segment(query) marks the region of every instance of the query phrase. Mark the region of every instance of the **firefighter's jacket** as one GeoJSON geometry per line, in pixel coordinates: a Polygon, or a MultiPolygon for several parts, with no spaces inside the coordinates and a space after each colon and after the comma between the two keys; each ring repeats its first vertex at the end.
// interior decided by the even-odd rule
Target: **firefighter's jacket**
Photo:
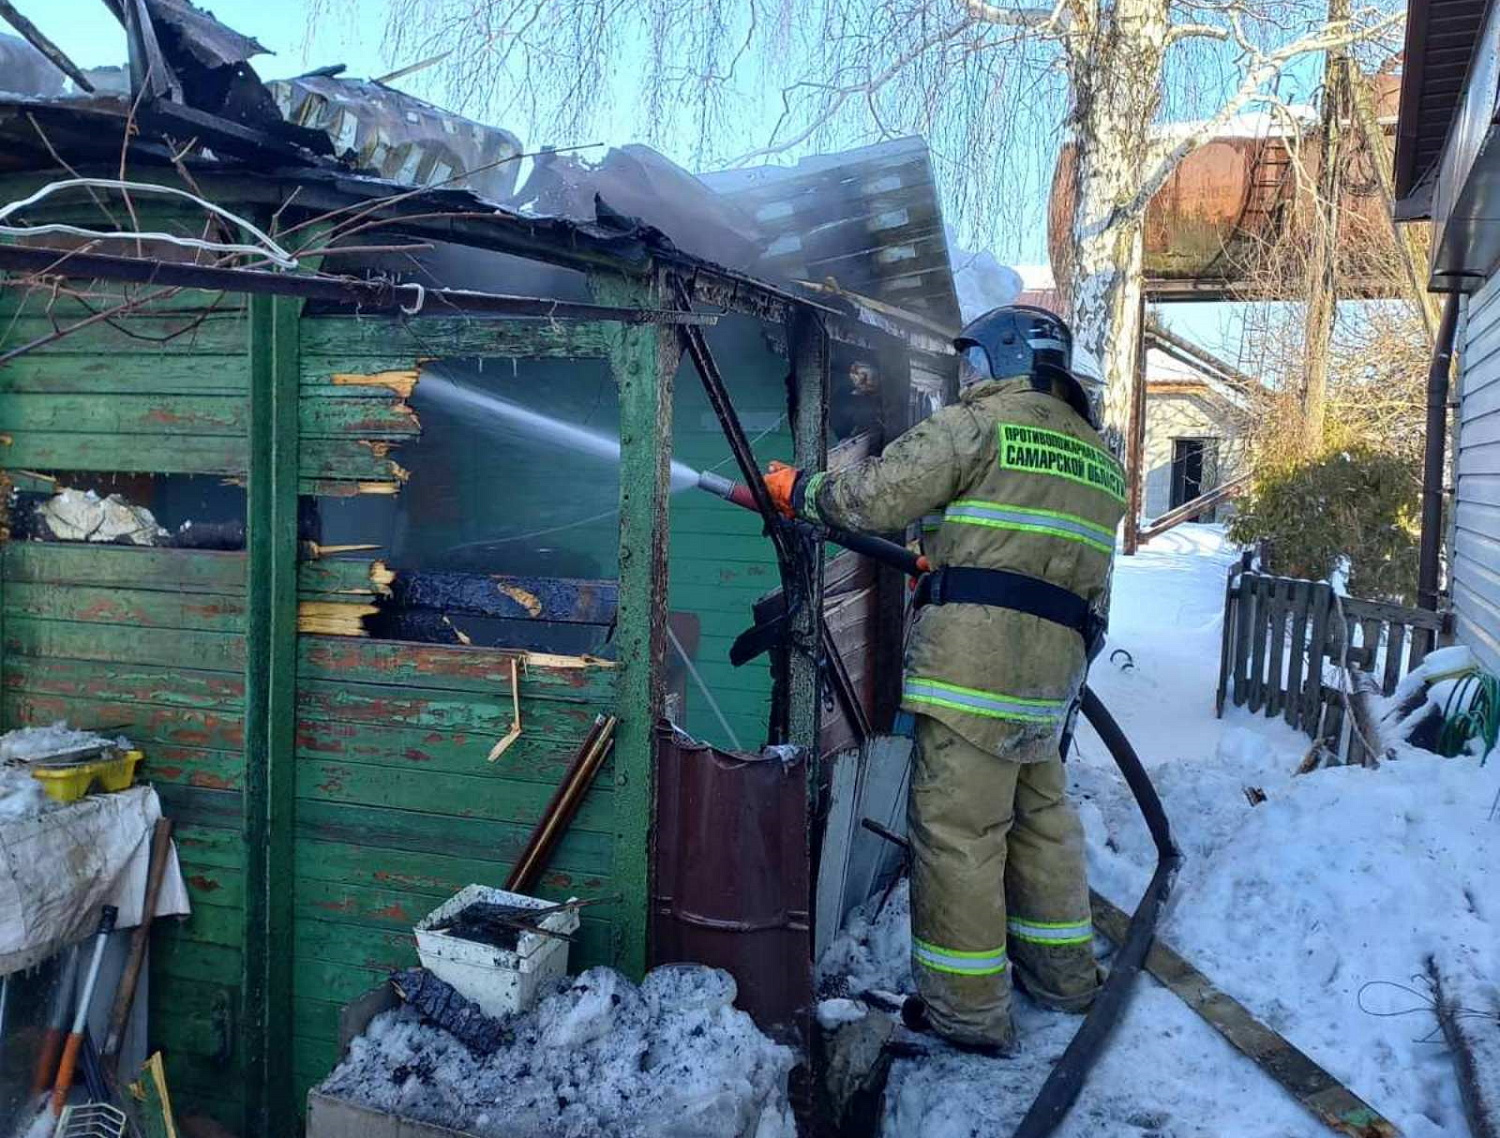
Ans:
{"type": "MultiPolygon", "coordinates": [[[[1020,378],[981,381],[964,390],[959,403],[945,407],[892,442],[882,454],[835,473],[815,474],[807,480],[802,509],[808,518],[846,529],[887,534],[929,518],[923,548],[934,567],[951,565],[1007,570],[1051,582],[1098,606],[1107,590],[1117,526],[1125,510],[1124,473],[1094,430],[1068,404],[1020,378]]],[[[909,712],[933,716],[985,751],[1014,758],[1018,742],[1058,734],[1081,685],[1086,663],[1083,639],[1073,630],[1029,614],[987,605],[927,605],[917,616],[906,654],[903,706],[909,712]]],[[[1025,756],[1045,755],[1045,749],[1022,747],[1025,756]]]]}

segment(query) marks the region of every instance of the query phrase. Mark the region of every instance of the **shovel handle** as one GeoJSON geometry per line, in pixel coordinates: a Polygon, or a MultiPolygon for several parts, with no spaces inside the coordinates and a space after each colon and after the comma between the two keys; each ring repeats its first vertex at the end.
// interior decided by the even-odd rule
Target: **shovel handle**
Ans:
{"type": "Polygon", "coordinates": [[[55,1116],[59,1116],[70,1092],[83,1039],[83,1034],[78,1032],[69,1033],[63,1049],[52,1094],[52,1111],[55,1116]]]}
{"type": "Polygon", "coordinates": [[[43,1037],[33,1077],[32,1088],[33,1097],[40,1095],[53,1084],[65,1034],[60,1026],[47,1027],[43,1037]]]}

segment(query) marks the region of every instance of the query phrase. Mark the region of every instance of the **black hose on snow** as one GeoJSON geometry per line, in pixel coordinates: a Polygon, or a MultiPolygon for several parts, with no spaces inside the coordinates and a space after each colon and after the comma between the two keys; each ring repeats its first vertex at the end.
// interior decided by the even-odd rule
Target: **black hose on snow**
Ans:
{"type": "Polygon", "coordinates": [[[1119,946],[1111,970],[1087,1016],[1014,1133],[1014,1138],[1044,1138],[1052,1133],[1076,1101],[1085,1080],[1127,1004],[1135,978],[1142,966],[1182,856],[1171,838],[1168,820],[1159,798],[1132,745],[1094,692],[1085,686],[1080,708],[1105,744],[1130,789],[1150,831],[1159,856],[1155,872],[1131,918],[1124,943],[1119,946]]]}

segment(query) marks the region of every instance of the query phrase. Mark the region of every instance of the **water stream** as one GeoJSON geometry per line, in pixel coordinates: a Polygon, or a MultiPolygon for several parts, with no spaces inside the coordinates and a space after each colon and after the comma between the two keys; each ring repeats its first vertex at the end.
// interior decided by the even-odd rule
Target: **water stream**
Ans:
{"type": "MultiPolygon", "coordinates": [[[[618,465],[621,453],[620,442],[616,439],[540,413],[503,398],[486,393],[430,371],[422,377],[420,388],[422,395],[443,402],[448,408],[477,412],[482,424],[523,435],[618,465]]],[[[670,471],[670,486],[674,493],[697,485],[700,473],[683,463],[672,461],[670,471]]]]}

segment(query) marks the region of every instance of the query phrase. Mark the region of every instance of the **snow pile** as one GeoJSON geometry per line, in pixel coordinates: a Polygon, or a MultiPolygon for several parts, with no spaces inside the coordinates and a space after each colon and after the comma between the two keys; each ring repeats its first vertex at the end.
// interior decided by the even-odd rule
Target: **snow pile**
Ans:
{"type": "Polygon", "coordinates": [[[795,1138],[786,1080],[795,1060],[791,1051],[762,1036],[746,1013],[734,1009],[735,983],[726,972],[695,965],[667,965],[650,972],[639,988],[611,968],[591,968],[531,1011],[508,1021],[512,1040],[491,1056],[479,1059],[454,1038],[405,1008],[378,1016],[319,1090],[412,1120],[445,1126],[484,1138],[674,1136],[700,1138],[795,1138]]]}
{"type": "MultiPolygon", "coordinates": [[[[1225,576],[1234,554],[1215,527],[1182,526],[1117,563],[1110,644],[1092,669],[1091,684],[1123,726],[1151,773],[1186,858],[1159,935],[1214,982],[1395,1123],[1408,1138],[1437,1138],[1466,1132],[1452,1062],[1420,993],[1428,959],[1495,982],[1500,968],[1500,822],[1489,813],[1500,787],[1500,763],[1440,758],[1405,746],[1378,769],[1336,767],[1293,776],[1310,742],[1283,722],[1230,706],[1219,721],[1213,709],[1225,576]],[[1263,791],[1266,800],[1252,807],[1246,787],[1263,791]],[[1388,985],[1417,987],[1417,998],[1388,985]]],[[[1058,1138],[1125,1135],[1189,1138],[1319,1138],[1328,1131],[1281,1088],[1157,982],[1145,976],[1058,1138]]],[[[999,1061],[946,1051],[894,1063],[885,1101],[884,1134],[904,1138],[943,1138],[1011,1132],[1080,1020],[1015,999],[1020,1055],[999,1061]]],[[[1083,728],[1068,768],[1086,830],[1091,883],[1123,909],[1132,910],[1155,864],[1155,851],[1134,803],[1097,736],[1083,728]]],[[[899,913],[860,914],[832,947],[820,973],[826,995],[838,992],[837,972],[849,975],[849,991],[903,980],[905,899],[899,913]]]]}
{"type": "Polygon", "coordinates": [[[1496,714],[1483,690],[1484,671],[1468,646],[1455,645],[1429,653],[1420,665],[1407,674],[1377,713],[1385,740],[1404,740],[1430,751],[1438,751],[1445,720],[1456,723],[1468,716],[1474,716],[1473,733],[1462,746],[1462,753],[1486,759],[1483,733],[1479,725],[1487,716],[1496,714]]]}
{"type": "Polygon", "coordinates": [[[111,739],[92,731],[73,729],[64,721],[59,720],[48,726],[15,729],[0,736],[0,764],[31,761],[69,752],[100,746],[114,746],[124,749],[130,748],[130,741],[122,736],[111,739]]]}
{"type": "Polygon", "coordinates": [[[870,990],[905,993],[915,990],[910,967],[910,907],[909,882],[903,878],[885,898],[877,897],[851,914],[843,929],[828,946],[818,963],[816,976],[819,993],[828,996],[856,996],[870,990]]]}

